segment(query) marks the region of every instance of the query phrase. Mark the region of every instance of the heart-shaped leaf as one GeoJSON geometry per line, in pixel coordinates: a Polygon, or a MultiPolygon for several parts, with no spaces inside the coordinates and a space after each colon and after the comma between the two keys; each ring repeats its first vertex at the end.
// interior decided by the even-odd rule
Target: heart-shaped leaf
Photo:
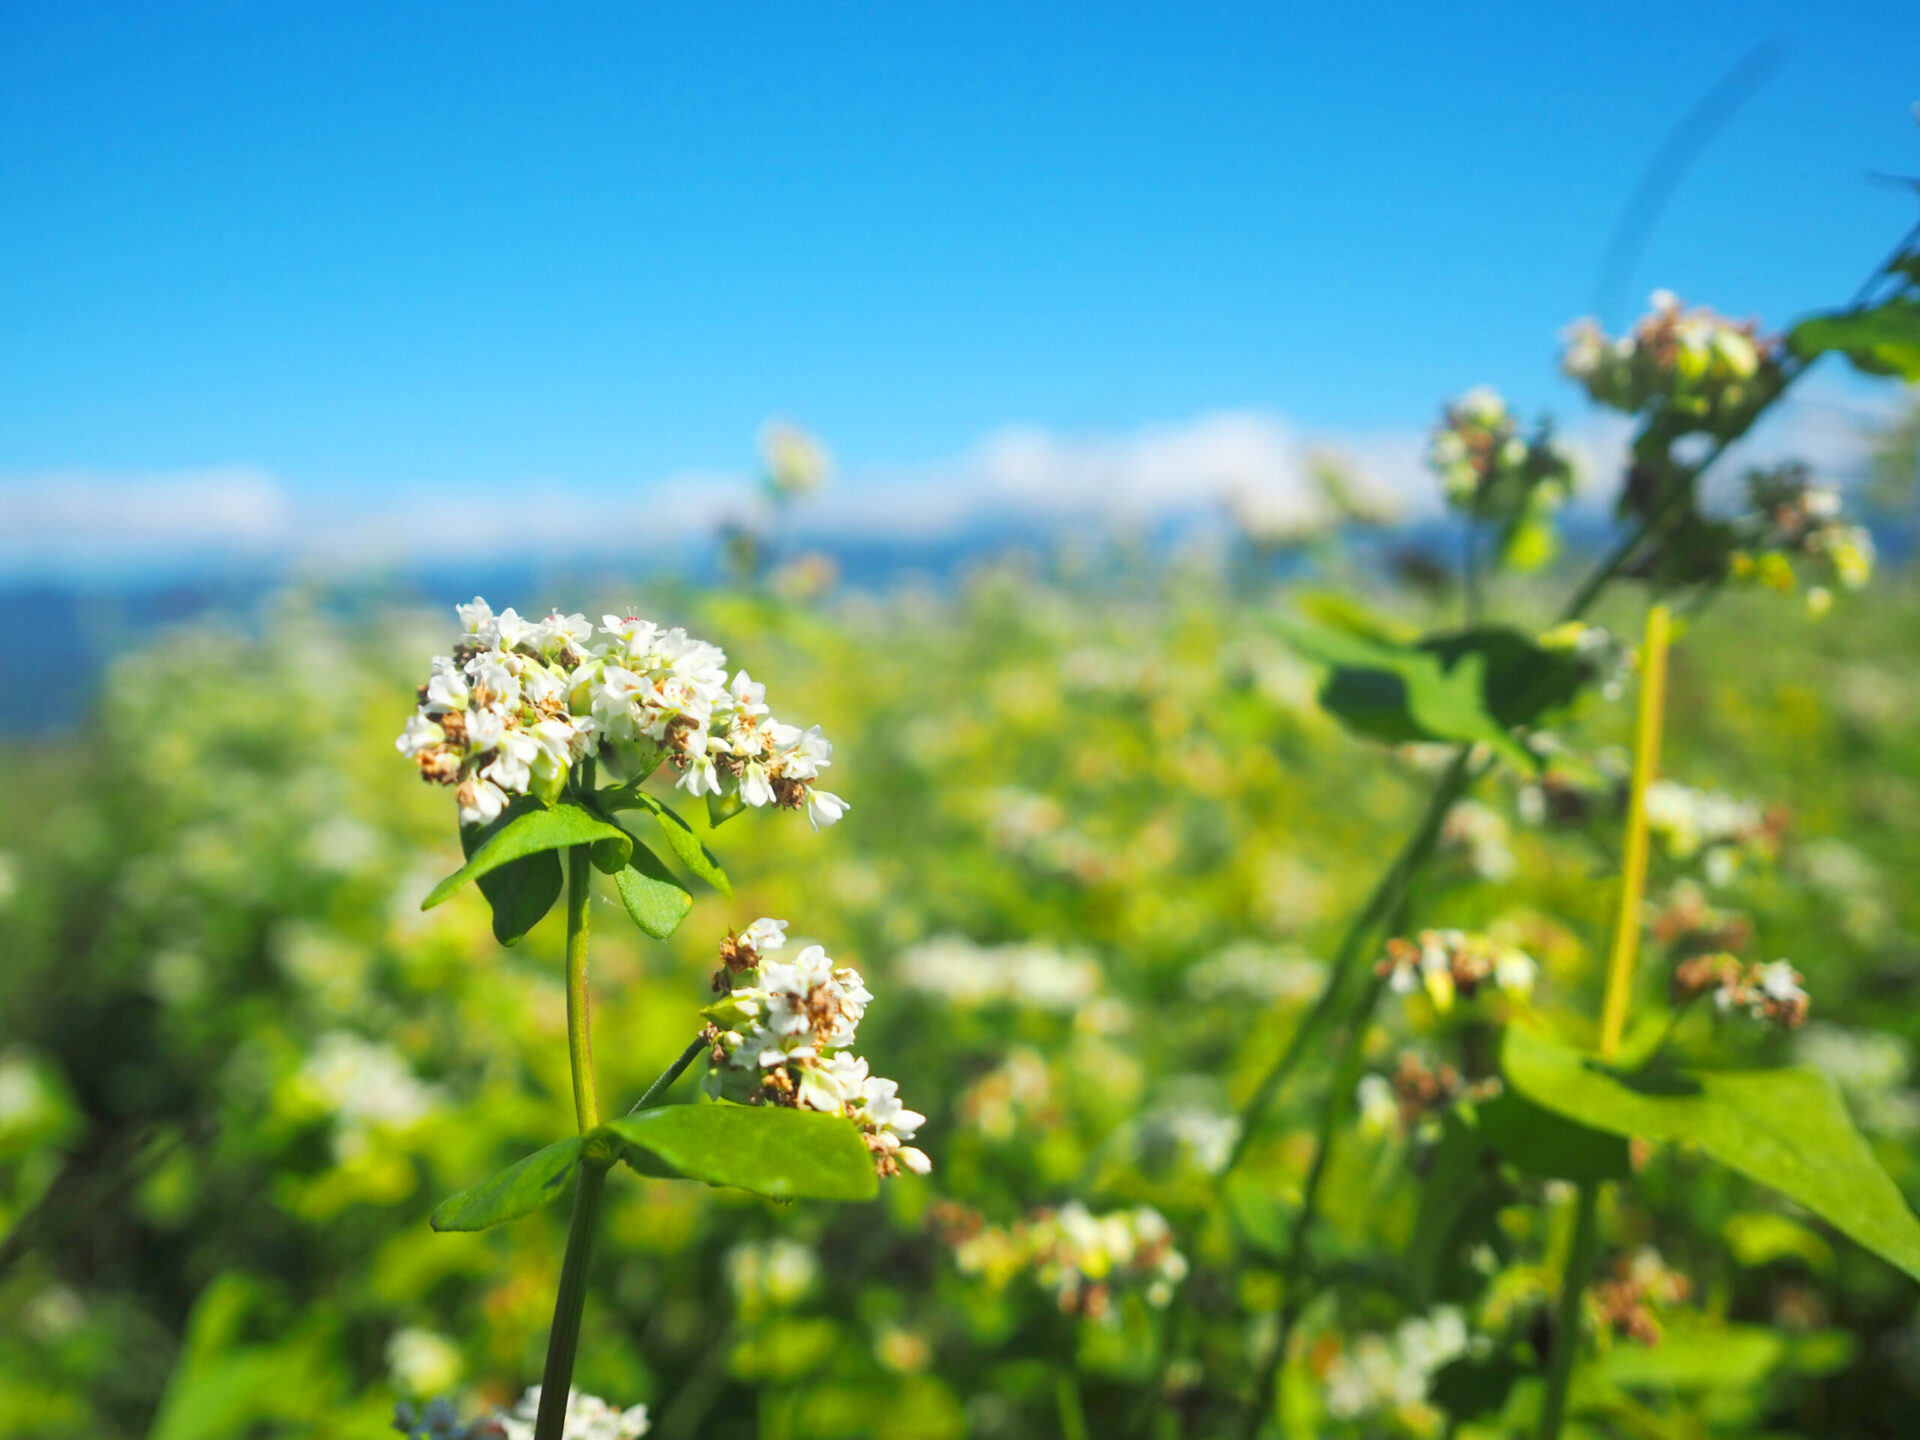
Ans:
{"type": "Polygon", "coordinates": [[[621,1157],[643,1173],[675,1175],[716,1185],[732,1186],[777,1199],[870,1200],[879,1190],[873,1158],[853,1125],[843,1117],[770,1105],[751,1106],[709,1103],[666,1106],[642,1111],[611,1121],[604,1126],[627,1144],[621,1157]]]}
{"type": "Polygon", "coordinates": [[[1829,352],[1841,352],[1859,371],[1878,376],[1894,375],[1910,382],[1920,380],[1920,296],[1899,295],[1869,310],[1812,317],[1795,325],[1787,337],[1790,348],[1800,357],[1808,360],[1829,352]]]}
{"type": "Polygon", "coordinates": [[[1590,665],[1573,655],[1543,648],[1516,630],[1490,626],[1403,643],[1380,629],[1282,624],[1283,633],[1296,650],[1329,671],[1319,696],[1322,706],[1354,732],[1386,742],[1445,741],[1487,744],[1516,766],[1532,768],[1533,759],[1511,732],[1532,727],[1570,703],[1593,674],[1590,665]]]}
{"type": "Polygon", "coordinates": [[[602,792],[603,801],[612,809],[633,808],[646,810],[653,815],[670,849],[689,870],[724,895],[731,896],[733,892],[729,878],[715,856],[701,841],[690,825],[675,811],[654,796],[636,790],[623,788],[602,792]]]}
{"type": "Polygon", "coordinates": [[[630,862],[614,874],[616,888],[629,915],[640,928],[654,938],[666,938],[675,932],[691,908],[692,896],[661,860],[648,847],[632,841],[630,862]]]}
{"type": "Polygon", "coordinates": [[[1525,1174],[1541,1178],[1585,1182],[1626,1178],[1631,1172],[1628,1141],[1625,1137],[1588,1127],[1538,1105],[1511,1090],[1477,1106],[1479,1135],[1509,1162],[1525,1174]]]}
{"type": "Polygon", "coordinates": [[[471,854],[466,864],[433,888],[422,902],[423,911],[441,904],[465,884],[530,855],[584,845],[595,846],[595,863],[604,869],[625,865],[633,843],[622,830],[578,805],[565,803],[548,808],[528,798],[514,803],[500,825],[471,854]]]}
{"type": "MultiPolygon", "coordinates": [[[[477,884],[490,907],[494,937],[503,946],[515,945],[540,921],[558,900],[565,885],[561,866],[556,852],[540,852],[506,863],[478,877],[477,884]]],[[[462,827],[461,834],[463,853],[470,857],[520,813],[510,809],[488,826],[462,827]]]]}
{"type": "Polygon", "coordinates": [[[1605,1069],[1596,1058],[1511,1025],[1502,1046],[1502,1068],[1511,1087],[1539,1105],[1592,1128],[1655,1141],[1694,1143],[1719,1163],[1780,1192],[1915,1278],[1920,1278],[1920,1222],[1854,1127],[1829,1077],[1811,1068],[1623,1076],[1605,1069]]]}
{"type": "Polygon", "coordinates": [[[542,1149],[484,1181],[443,1201],[433,1212],[429,1221],[435,1231],[477,1231],[519,1218],[560,1195],[590,1143],[587,1135],[575,1135],[542,1149]]]}

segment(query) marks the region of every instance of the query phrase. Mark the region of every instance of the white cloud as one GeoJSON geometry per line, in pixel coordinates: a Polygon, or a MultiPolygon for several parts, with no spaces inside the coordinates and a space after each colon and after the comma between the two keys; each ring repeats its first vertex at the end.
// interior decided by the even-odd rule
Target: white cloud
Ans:
{"type": "MultiPolygon", "coordinates": [[[[647,557],[702,543],[728,518],[745,515],[754,486],[747,476],[691,472],[617,490],[540,480],[496,486],[392,485],[375,501],[366,490],[297,489],[259,468],[239,466],[201,471],[114,476],[68,471],[0,480],[0,576],[182,568],[205,561],[302,562],[335,571],[502,558],[647,557]]],[[[1314,434],[1274,411],[1229,411],[1120,433],[1067,435],[1035,426],[993,432],[957,457],[921,464],[870,468],[845,477],[796,513],[796,523],[814,542],[958,539],[998,525],[1031,529],[1205,519],[1234,506],[1278,529],[1315,523],[1327,505],[1311,469],[1317,451],[1335,454],[1371,497],[1408,520],[1439,514],[1436,490],[1422,462],[1423,433],[1314,434]]],[[[1834,479],[1857,476],[1869,451],[1868,435],[1903,403],[1888,387],[1867,389],[1817,378],[1801,386],[1775,418],[1720,467],[1714,491],[1725,494],[1742,466],[1798,455],[1834,479]]],[[[1598,511],[1611,504],[1629,433],[1617,419],[1595,415],[1563,432],[1589,455],[1589,483],[1580,503],[1598,511]]]]}
{"type": "Polygon", "coordinates": [[[1267,514],[1308,519],[1325,505],[1310,470],[1314,452],[1324,449],[1342,456],[1370,490],[1400,510],[1430,508],[1430,490],[1418,462],[1422,442],[1418,436],[1313,437],[1274,412],[1234,410],[1120,434],[1069,436],[1031,426],[995,431],[958,458],[932,464],[884,470],[856,477],[809,509],[807,527],[825,534],[926,538],[990,522],[1062,523],[1090,519],[1151,520],[1213,512],[1236,499],[1251,501],[1267,514]]]}
{"type": "Polygon", "coordinates": [[[0,480],[0,570],[13,571],[141,564],[175,559],[194,551],[255,556],[281,548],[291,533],[294,512],[284,488],[265,472],[248,466],[117,477],[75,470],[0,480]]]}

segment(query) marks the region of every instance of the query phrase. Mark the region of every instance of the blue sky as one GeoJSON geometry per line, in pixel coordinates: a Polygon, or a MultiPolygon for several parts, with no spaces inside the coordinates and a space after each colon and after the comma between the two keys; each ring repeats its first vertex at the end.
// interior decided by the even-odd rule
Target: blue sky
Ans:
{"type": "Polygon", "coordinates": [[[1588,307],[1606,238],[1643,164],[1702,91],[1760,40],[1784,41],[1786,65],[1733,119],[1680,189],[1631,280],[1635,302],[1657,282],[1738,313],[1778,318],[1843,297],[1913,215],[1913,198],[1866,183],[1866,170],[1920,174],[1920,9],[1895,5],[1079,6],[12,5],[0,6],[0,465],[14,491],[90,481],[82,511],[123,487],[239,475],[285,515],[541,487],[574,500],[642,496],[669,476],[742,470],[765,418],[792,415],[829,438],[848,476],[903,486],[940,484],[943,463],[1012,425],[1053,437],[1123,436],[1221,411],[1262,412],[1308,432],[1360,436],[1417,432],[1443,395],[1485,381],[1529,404],[1576,409],[1551,370],[1554,332],[1588,307]]]}

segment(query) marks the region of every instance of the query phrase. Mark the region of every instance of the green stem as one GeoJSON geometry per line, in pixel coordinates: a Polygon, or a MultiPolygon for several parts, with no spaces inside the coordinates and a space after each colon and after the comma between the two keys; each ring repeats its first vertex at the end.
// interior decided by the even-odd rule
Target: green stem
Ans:
{"type": "Polygon", "coordinates": [[[1241,1111],[1239,1136],[1217,1183],[1222,1183],[1241,1162],[1285,1081],[1305,1056],[1308,1043],[1338,1008],[1340,997],[1374,930],[1400,906],[1409,887],[1437,843],[1447,812],[1480,771],[1471,762],[1471,747],[1463,746],[1434,788],[1419,823],[1346,931],[1329,967],[1329,976],[1320,994],[1241,1111]]]}
{"type": "Polygon", "coordinates": [[[692,1041],[678,1059],[654,1081],[631,1108],[629,1114],[648,1108],[675,1083],[697,1056],[709,1047],[709,1042],[703,1036],[692,1041]]]}
{"type": "Polygon", "coordinates": [[[1071,1371],[1062,1369],[1056,1379],[1056,1403],[1062,1440],[1088,1440],[1089,1434],[1076,1376],[1071,1371]]]}
{"type": "Polygon", "coordinates": [[[1275,1403],[1276,1384],[1294,1330],[1306,1305],[1306,1252],[1312,1228],[1317,1218],[1319,1195],[1329,1167],[1336,1129],[1345,1117],[1347,1102],[1357,1087],[1365,1062],[1364,1039],[1384,983],[1376,976],[1352,1016],[1342,1046],[1332,1087],[1321,1113],[1315,1141],[1315,1153],[1303,1185],[1300,1207],[1291,1226],[1282,1272],[1286,1284],[1273,1352],[1264,1366],[1255,1394],[1255,1404],[1246,1436],[1257,1436],[1270,1406],[1275,1403]]]}
{"type": "Polygon", "coordinates": [[[579,1167],[567,1244],[556,1302],[533,1440],[563,1440],[567,1403],[570,1392],[586,1295],[586,1275],[601,1194],[607,1168],[606,1162],[589,1158],[579,1167]]]}
{"type": "Polygon", "coordinates": [[[568,853],[568,898],[565,972],[568,1040],[572,1083],[578,1128],[583,1134],[598,1125],[599,1115],[594,1083],[590,1029],[590,998],[588,984],[588,912],[591,872],[591,846],[573,846],[568,853]]]}
{"type": "Polygon", "coordinates": [[[1541,1440],[1558,1440],[1564,1422],[1568,1394],[1581,1336],[1585,1281],[1593,1266],[1597,1239],[1597,1215],[1599,1181],[1582,1182],[1577,1195],[1574,1225],[1552,1337],[1546,1393],[1538,1433],[1541,1440]]]}
{"type": "MultiPolygon", "coordinates": [[[[1398,906],[1435,847],[1447,812],[1479,772],[1469,770],[1471,747],[1462,746],[1432,792],[1419,825],[1386,870],[1345,933],[1331,963],[1327,984],[1241,1112],[1240,1136],[1218,1180],[1222,1182],[1239,1165],[1282,1086],[1306,1053],[1308,1043],[1337,1009],[1343,986],[1375,927],[1398,906]]],[[[1581,618],[1668,511],[1664,511],[1634,527],[1590,573],[1564,606],[1559,617],[1562,622],[1581,618]]],[[[1721,451],[1717,448],[1699,468],[1704,470],[1721,451]]]]}

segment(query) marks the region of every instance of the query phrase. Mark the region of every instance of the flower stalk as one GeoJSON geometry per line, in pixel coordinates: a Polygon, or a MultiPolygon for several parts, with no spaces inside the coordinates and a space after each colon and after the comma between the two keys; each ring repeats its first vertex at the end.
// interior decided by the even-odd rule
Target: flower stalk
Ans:
{"type": "MultiPolygon", "coordinates": [[[[1663,603],[1648,608],[1641,660],[1641,680],[1636,713],[1634,759],[1623,853],[1623,879],[1603,999],[1599,1051],[1603,1063],[1616,1059],[1628,1016],[1639,945],[1648,856],[1647,794],[1658,766],[1663,727],[1667,657],[1671,638],[1670,615],[1663,603]]],[[[1589,1180],[1580,1184],[1575,1203],[1574,1221],[1554,1327],[1547,1386],[1538,1433],[1541,1440],[1558,1440],[1564,1423],[1567,1399],[1580,1339],[1585,1287],[1594,1263],[1598,1242],[1599,1181],[1589,1180]]]]}
{"type": "Polygon", "coordinates": [[[1659,764],[1671,620],[1666,605],[1654,604],[1647,613],[1635,731],[1635,746],[1623,860],[1623,882],[1607,974],[1598,1051],[1603,1060],[1612,1061],[1618,1052],[1629,1009],[1638,950],[1649,852],[1647,794],[1659,764]]]}
{"type": "Polygon", "coordinates": [[[579,1167],[568,1237],[543,1376],[539,1407],[535,1428],[535,1440],[563,1440],[566,1415],[586,1295],[586,1275],[608,1161],[590,1157],[579,1167]]]}
{"type": "Polygon", "coordinates": [[[591,846],[572,846],[567,857],[568,880],[565,970],[567,1029],[573,1094],[578,1128],[583,1134],[599,1124],[599,1116],[592,1061],[588,959],[591,846]]]}
{"type": "MultiPolygon", "coordinates": [[[[580,1166],[544,1372],[534,1440],[563,1440],[567,1407],[586,1296],[586,1272],[608,1163],[590,1156],[580,1166]]],[[[572,846],[567,853],[567,931],[565,961],[568,1044],[577,1125],[583,1134],[599,1126],[599,1117],[591,1051],[588,961],[591,846],[572,846]]],[[[589,760],[587,785],[591,789],[591,764],[589,760]]]]}

